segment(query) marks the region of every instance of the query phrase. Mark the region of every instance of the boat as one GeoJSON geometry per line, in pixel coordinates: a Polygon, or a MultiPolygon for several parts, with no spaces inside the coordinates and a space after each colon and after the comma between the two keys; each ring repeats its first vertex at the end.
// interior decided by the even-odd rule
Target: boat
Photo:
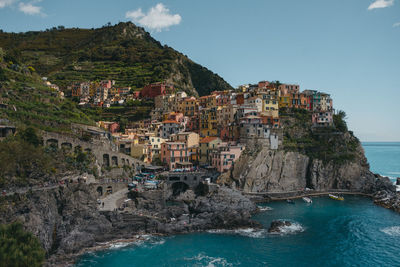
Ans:
{"type": "Polygon", "coordinates": [[[289,199],[288,199],[285,201],[289,204],[295,204],[295,202],[293,200],[289,199]]]}
{"type": "Polygon", "coordinates": [[[344,199],[344,197],[338,195],[330,194],[329,195],[329,196],[331,199],[343,201],[344,199]]]}
{"type": "Polygon", "coordinates": [[[303,201],[305,201],[307,203],[312,203],[312,199],[308,197],[302,197],[303,201]]]}

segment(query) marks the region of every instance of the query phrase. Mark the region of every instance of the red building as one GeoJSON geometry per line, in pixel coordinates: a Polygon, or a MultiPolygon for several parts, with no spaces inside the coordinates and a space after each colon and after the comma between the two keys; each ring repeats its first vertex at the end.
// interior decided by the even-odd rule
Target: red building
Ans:
{"type": "Polygon", "coordinates": [[[236,104],[240,105],[244,104],[244,94],[242,93],[238,94],[237,93],[236,100],[236,104]]]}
{"type": "Polygon", "coordinates": [[[165,95],[169,92],[167,91],[173,91],[174,88],[173,85],[168,84],[164,82],[162,83],[156,83],[150,84],[146,86],[142,89],[140,93],[141,97],[146,98],[154,98],[159,95],[165,95]]]}

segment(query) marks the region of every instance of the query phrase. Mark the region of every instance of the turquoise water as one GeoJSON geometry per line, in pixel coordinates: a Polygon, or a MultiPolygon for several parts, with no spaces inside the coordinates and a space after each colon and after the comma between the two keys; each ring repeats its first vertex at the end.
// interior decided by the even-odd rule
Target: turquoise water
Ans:
{"type": "Polygon", "coordinates": [[[362,144],[364,148],[366,156],[370,164],[370,167],[373,172],[389,177],[393,180],[397,177],[400,177],[400,142],[393,143],[383,142],[363,142],[362,144]]]}
{"type": "MultiPolygon", "coordinates": [[[[292,221],[295,226],[285,229],[286,234],[278,235],[269,234],[264,230],[217,231],[204,233],[198,233],[168,237],[148,237],[147,241],[126,246],[83,255],[77,265],[81,267],[96,266],[250,266],[400,266],[400,215],[391,211],[374,205],[370,199],[361,197],[347,196],[343,202],[332,200],[326,197],[314,198],[311,205],[305,203],[301,200],[297,200],[295,205],[290,205],[284,202],[269,203],[265,205],[272,208],[253,217],[267,228],[272,220],[283,219],[292,221]]],[[[372,143],[363,144],[372,170],[383,175],[395,177],[400,170],[400,142],[393,145],[372,143]]]]}

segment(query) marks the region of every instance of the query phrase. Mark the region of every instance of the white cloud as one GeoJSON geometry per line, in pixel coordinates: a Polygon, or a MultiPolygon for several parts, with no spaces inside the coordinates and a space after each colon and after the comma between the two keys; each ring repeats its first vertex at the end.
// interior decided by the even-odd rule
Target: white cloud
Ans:
{"type": "Polygon", "coordinates": [[[378,8],[384,8],[392,6],[394,4],[394,0],[377,0],[375,1],[371,4],[370,5],[368,8],[368,10],[370,10],[378,8]]]}
{"type": "Polygon", "coordinates": [[[394,23],[393,26],[394,27],[400,27],[400,22],[396,22],[398,23],[394,23]]]}
{"type": "MultiPolygon", "coordinates": [[[[42,12],[42,7],[38,6],[37,6],[33,4],[35,2],[27,3],[21,3],[23,2],[19,3],[19,10],[24,13],[30,15],[44,15],[42,12]]],[[[39,2],[41,1],[36,1],[39,2]]]]}
{"type": "Polygon", "coordinates": [[[165,5],[159,2],[156,6],[150,8],[150,9],[147,13],[143,13],[141,8],[131,11],[126,12],[126,18],[131,19],[134,23],[138,23],[143,26],[152,30],[159,32],[164,29],[166,29],[171,26],[180,24],[182,17],[178,14],[170,14],[170,10],[164,6],[165,5]]]}
{"type": "Polygon", "coordinates": [[[14,0],[0,0],[0,8],[3,8],[7,6],[11,5],[16,1],[14,0]]]}

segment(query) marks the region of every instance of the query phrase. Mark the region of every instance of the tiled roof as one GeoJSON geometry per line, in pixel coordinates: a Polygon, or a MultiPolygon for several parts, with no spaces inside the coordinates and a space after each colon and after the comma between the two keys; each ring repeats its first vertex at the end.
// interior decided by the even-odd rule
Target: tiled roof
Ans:
{"type": "Polygon", "coordinates": [[[161,123],[166,124],[181,124],[177,122],[178,121],[170,120],[166,120],[161,123]]]}
{"type": "Polygon", "coordinates": [[[201,139],[199,143],[209,143],[217,139],[219,137],[206,137],[202,139],[201,139]]]}

